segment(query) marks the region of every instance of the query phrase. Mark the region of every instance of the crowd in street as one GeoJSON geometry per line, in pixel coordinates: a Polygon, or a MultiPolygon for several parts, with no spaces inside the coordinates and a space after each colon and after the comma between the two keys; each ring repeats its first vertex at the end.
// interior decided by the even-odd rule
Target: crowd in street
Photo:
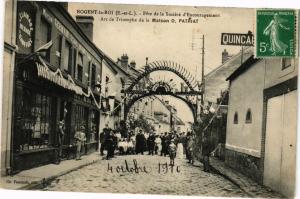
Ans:
{"type": "MultiPolygon", "coordinates": [[[[112,158],[116,155],[127,155],[132,154],[169,156],[170,160],[170,165],[175,165],[175,158],[181,159],[186,158],[190,164],[194,164],[194,144],[195,136],[193,132],[184,132],[178,133],[175,131],[161,133],[159,134],[154,132],[146,133],[141,130],[136,134],[133,131],[129,132],[128,136],[125,138],[122,137],[120,132],[109,128],[107,124],[100,135],[100,156],[105,156],[104,151],[107,151],[105,158],[108,160],[112,158]]],[[[204,171],[209,171],[209,153],[205,153],[209,150],[204,150],[203,158],[204,164],[204,171]]],[[[204,146],[207,147],[206,145],[208,142],[204,139],[204,146]]]]}

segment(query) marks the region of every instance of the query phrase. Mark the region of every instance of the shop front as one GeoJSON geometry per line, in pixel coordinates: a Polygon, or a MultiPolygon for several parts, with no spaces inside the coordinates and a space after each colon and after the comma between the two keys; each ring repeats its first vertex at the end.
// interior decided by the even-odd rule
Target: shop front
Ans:
{"type": "MultiPolygon", "coordinates": [[[[16,74],[14,98],[14,114],[13,135],[12,144],[13,148],[12,159],[12,170],[15,172],[51,163],[58,163],[59,144],[58,137],[59,136],[58,123],[63,120],[65,124],[64,128],[63,145],[63,151],[62,160],[75,157],[76,150],[74,137],[75,131],[79,130],[80,126],[84,125],[87,140],[82,151],[83,154],[87,154],[97,150],[98,146],[99,110],[95,105],[92,97],[87,97],[83,95],[76,94],[76,91],[72,91],[70,87],[65,88],[56,82],[64,82],[66,79],[62,73],[62,77],[56,73],[57,77],[48,79],[39,72],[38,67],[49,67],[40,65],[37,61],[30,60],[23,64],[18,66],[16,74]]],[[[49,73],[53,73],[49,68],[49,73]]],[[[82,89],[84,94],[84,88],[77,88],[82,89]]]]}

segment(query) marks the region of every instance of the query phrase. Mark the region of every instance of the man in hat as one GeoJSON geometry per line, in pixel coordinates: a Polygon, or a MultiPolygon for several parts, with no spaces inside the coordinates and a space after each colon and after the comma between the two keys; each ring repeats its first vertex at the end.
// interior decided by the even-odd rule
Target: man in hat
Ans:
{"type": "Polygon", "coordinates": [[[62,158],[63,141],[64,135],[64,122],[62,119],[60,122],[59,120],[58,127],[58,147],[59,151],[58,156],[58,161],[57,163],[59,164],[62,158]]]}
{"type": "Polygon", "coordinates": [[[80,160],[81,158],[81,150],[82,146],[86,140],[85,131],[84,133],[85,127],[82,125],[80,128],[80,130],[76,131],[74,136],[77,148],[76,153],[76,160],[80,160]]]}

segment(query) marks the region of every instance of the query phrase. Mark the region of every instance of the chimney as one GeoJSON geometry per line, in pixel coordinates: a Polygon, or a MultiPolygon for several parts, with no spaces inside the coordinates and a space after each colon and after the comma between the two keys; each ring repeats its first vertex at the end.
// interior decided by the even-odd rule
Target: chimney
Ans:
{"type": "Polygon", "coordinates": [[[92,16],[77,15],[76,17],[76,21],[77,23],[83,31],[88,38],[92,41],[93,41],[93,25],[94,17],[92,16]]]}
{"type": "Polygon", "coordinates": [[[229,55],[226,49],[224,49],[224,51],[222,53],[222,64],[228,60],[229,59],[229,55]]]}
{"type": "Polygon", "coordinates": [[[130,63],[130,67],[133,68],[137,67],[136,66],[136,62],[135,61],[131,61],[130,63]]]}
{"type": "Polygon", "coordinates": [[[128,58],[127,54],[123,54],[121,57],[121,66],[126,69],[127,69],[128,65],[128,58]]]}

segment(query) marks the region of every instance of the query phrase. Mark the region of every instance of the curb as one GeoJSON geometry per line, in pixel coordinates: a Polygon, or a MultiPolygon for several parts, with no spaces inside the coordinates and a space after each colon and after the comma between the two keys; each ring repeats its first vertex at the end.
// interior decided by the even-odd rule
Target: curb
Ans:
{"type": "Polygon", "coordinates": [[[59,173],[49,177],[41,179],[34,183],[28,184],[24,186],[18,188],[18,190],[34,190],[43,188],[50,184],[52,181],[61,176],[69,173],[76,170],[80,169],[84,167],[95,163],[101,161],[101,159],[97,160],[93,160],[92,162],[88,162],[84,164],[80,165],[65,171],[59,173]]]}
{"type": "Polygon", "coordinates": [[[245,193],[251,197],[254,198],[258,197],[256,195],[251,193],[245,189],[237,182],[236,181],[236,180],[230,177],[230,176],[223,173],[212,165],[210,165],[214,172],[218,174],[219,175],[220,175],[226,179],[231,182],[235,185],[245,193]]]}

